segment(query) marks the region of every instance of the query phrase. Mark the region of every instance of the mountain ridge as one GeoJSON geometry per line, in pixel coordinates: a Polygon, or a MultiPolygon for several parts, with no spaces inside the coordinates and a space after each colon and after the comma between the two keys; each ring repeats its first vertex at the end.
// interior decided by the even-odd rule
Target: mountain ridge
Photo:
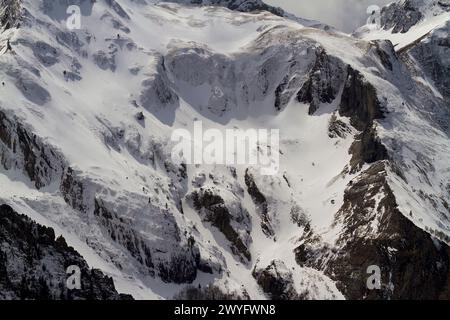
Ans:
{"type": "MultiPolygon", "coordinates": [[[[137,299],[182,297],[185,288],[212,286],[224,296],[257,299],[340,299],[445,298],[448,291],[449,188],[448,183],[449,115],[444,76],[431,77],[434,69],[426,63],[431,59],[445,62],[444,35],[414,44],[412,48],[401,53],[393,40],[367,31],[372,40],[361,39],[264,12],[236,12],[224,8],[123,0],[77,1],[90,14],[82,17],[82,30],[68,31],[59,16],[70,2],[25,1],[20,27],[7,29],[0,37],[9,39],[13,52],[4,51],[0,58],[2,93],[0,108],[0,199],[15,210],[57,230],[94,266],[113,278],[118,291],[132,294],[137,299]],[[202,121],[204,128],[280,128],[280,172],[273,176],[261,176],[257,167],[246,165],[194,166],[172,162],[170,134],[176,129],[192,130],[194,121],[202,121]],[[382,273],[382,290],[372,291],[366,287],[367,267],[378,264],[382,273]],[[413,261],[415,251],[420,252],[418,263],[413,261]],[[431,272],[425,276],[420,272],[425,268],[431,272]],[[426,291],[417,289],[426,282],[426,291]],[[428,55],[414,53],[419,49],[428,55]]],[[[206,290],[189,295],[212,295],[206,290]]],[[[245,4],[249,2],[232,1],[225,4],[245,4]]]]}

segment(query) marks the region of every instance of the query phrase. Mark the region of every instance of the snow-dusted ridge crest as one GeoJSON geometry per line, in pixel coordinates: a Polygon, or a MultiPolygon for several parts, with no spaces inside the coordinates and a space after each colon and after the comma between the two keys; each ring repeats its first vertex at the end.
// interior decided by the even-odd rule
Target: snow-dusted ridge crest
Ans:
{"type": "Polygon", "coordinates": [[[58,1],[2,0],[12,10],[2,11],[0,44],[0,200],[39,223],[53,228],[94,267],[113,277],[118,292],[128,293],[139,299],[203,298],[326,299],[447,298],[449,290],[450,182],[449,103],[445,77],[437,76],[429,62],[433,58],[445,67],[445,33],[438,32],[400,52],[394,43],[381,37],[369,41],[339,33],[255,1],[190,1],[182,4],[141,0],[58,1]],[[280,173],[263,177],[254,166],[190,166],[171,162],[172,132],[178,128],[192,130],[195,121],[202,121],[204,128],[273,128],[280,129],[280,173]],[[374,291],[366,288],[367,266],[378,265],[382,273],[382,289],[374,291]],[[81,6],[81,30],[66,29],[66,8],[73,4],[81,6]],[[413,290],[418,282],[422,290],[413,290]]]}

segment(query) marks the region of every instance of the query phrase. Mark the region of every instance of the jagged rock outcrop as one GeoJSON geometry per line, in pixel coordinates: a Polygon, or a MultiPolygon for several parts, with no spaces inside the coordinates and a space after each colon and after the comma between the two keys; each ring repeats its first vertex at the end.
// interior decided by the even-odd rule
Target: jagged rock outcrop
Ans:
{"type": "Polygon", "coordinates": [[[265,235],[271,238],[274,234],[273,226],[272,226],[269,215],[269,210],[267,200],[265,196],[261,192],[258,187],[256,183],[253,175],[248,168],[245,173],[245,183],[247,187],[247,191],[250,195],[255,205],[259,215],[261,219],[261,228],[265,235]]]}
{"type": "Polygon", "coordinates": [[[339,119],[338,118],[336,114],[333,114],[331,118],[330,119],[328,127],[328,136],[331,138],[344,138],[352,132],[352,130],[346,123],[339,119]]]}
{"type": "Polygon", "coordinates": [[[341,88],[341,84],[345,75],[342,64],[337,58],[328,55],[325,50],[319,48],[316,52],[316,60],[309,74],[308,79],[303,85],[297,95],[298,102],[309,103],[309,114],[312,115],[319,109],[321,103],[331,103],[337,96],[341,88]]]}
{"type": "Polygon", "coordinates": [[[63,174],[61,181],[60,190],[65,202],[75,209],[83,213],[86,213],[88,209],[88,205],[85,201],[86,196],[85,193],[85,188],[82,182],[78,180],[76,174],[72,168],[68,167],[63,174]]]}
{"type": "Polygon", "coordinates": [[[406,33],[414,26],[415,26],[431,13],[435,16],[443,12],[450,11],[450,2],[447,0],[404,0],[392,3],[382,8],[380,20],[382,27],[386,30],[392,29],[392,33],[406,33]]]}
{"type": "MultiPolygon", "coordinates": [[[[447,297],[448,254],[445,246],[430,235],[447,242],[450,228],[449,212],[448,159],[450,148],[445,85],[447,42],[444,33],[396,52],[390,41],[365,41],[322,29],[280,11],[275,14],[293,19],[284,19],[259,10],[273,10],[259,1],[174,1],[193,5],[187,6],[164,2],[117,0],[100,1],[78,0],[72,3],[81,5],[83,29],[72,33],[63,24],[68,1],[41,0],[41,6],[25,0],[21,27],[2,34],[12,39],[13,51],[0,50],[0,157],[1,161],[0,198],[31,215],[41,216],[93,249],[88,258],[106,262],[121,283],[127,283],[138,296],[188,299],[203,298],[234,298],[234,294],[248,298],[299,299],[342,298],[340,291],[350,298],[426,298],[447,297]],[[254,164],[201,165],[177,164],[171,161],[172,135],[175,129],[190,130],[193,121],[203,121],[204,128],[236,129],[243,128],[280,129],[279,171],[268,177],[259,173],[254,164]],[[367,264],[382,266],[382,291],[366,290],[367,264]],[[418,61],[413,71],[404,66],[406,53],[418,61]],[[424,282],[424,291],[416,289],[424,282]]],[[[412,18],[396,28],[401,32],[410,26],[412,18]]],[[[260,161],[265,142],[258,146],[260,161]]],[[[207,140],[194,135],[192,141],[207,140]]]]}
{"type": "Polygon", "coordinates": [[[228,208],[223,198],[212,190],[201,188],[197,191],[195,191],[188,197],[192,199],[193,206],[199,213],[205,221],[209,222],[215,227],[220,230],[231,245],[231,248],[234,254],[240,256],[244,263],[251,260],[251,255],[248,248],[249,244],[249,239],[245,234],[249,230],[240,230],[240,225],[245,225],[249,223],[248,213],[244,211],[244,209],[235,206],[231,209],[233,212],[228,208]]]}
{"type": "Polygon", "coordinates": [[[213,285],[208,285],[205,287],[200,286],[198,287],[188,285],[180,292],[173,297],[176,300],[193,300],[191,301],[200,300],[249,300],[248,294],[245,291],[241,293],[235,292],[224,292],[224,290],[217,286],[213,285]]]}
{"type": "Polygon", "coordinates": [[[320,244],[320,237],[312,235],[295,250],[298,264],[324,270],[326,274],[338,281],[337,286],[348,299],[448,299],[450,280],[450,247],[417,227],[399,211],[395,197],[387,181],[387,173],[388,162],[379,161],[355,179],[345,192],[343,205],[336,216],[334,224],[344,226],[336,242],[337,247],[329,248],[320,244]],[[371,274],[366,272],[371,265],[377,265],[381,270],[381,290],[370,290],[367,285],[367,280],[371,274]]]}
{"type": "Polygon", "coordinates": [[[265,293],[268,294],[271,299],[276,300],[303,300],[305,296],[297,292],[295,288],[292,273],[285,265],[282,261],[277,260],[273,260],[269,265],[264,268],[259,268],[255,267],[253,271],[253,275],[257,282],[265,293]]]}
{"type": "Polygon", "coordinates": [[[16,27],[19,25],[21,16],[21,0],[0,0],[0,30],[2,29],[4,30],[16,27]]]}
{"type": "Polygon", "coordinates": [[[415,5],[416,0],[407,0],[402,2],[397,3],[393,3],[383,8],[381,14],[381,23],[385,30],[393,29],[393,33],[406,33],[410,28],[418,23],[423,17],[422,13],[420,11],[415,5]]]}
{"type": "Polygon", "coordinates": [[[16,169],[24,172],[38,189],[48,185],[52,180],[59,179],[63,169],[63,162],[60,156],[43,142],[40,138],[30,132],[29,128],[24,127],[17,118],[9,116],[6,112],[0,111],[0,164],[7,170],[16,169]]]}
{"type": "Polygon", "coordinates": [[[61,236],[55,239],[54,230],[37,224],[27,217],[17,213],[7,205],[0,205],[0,299],[75,300],[115,300],[132,299],[131,296],[117,293],[112,278],[106,276],[99,270],[89,268],[86,262],[79,253],[67,245],[65,239],[61,236]],[[70,274],[65,273],[70,266],[77,266],[81,272],[81,289],[69,289],[66,284],[70,274]]]}

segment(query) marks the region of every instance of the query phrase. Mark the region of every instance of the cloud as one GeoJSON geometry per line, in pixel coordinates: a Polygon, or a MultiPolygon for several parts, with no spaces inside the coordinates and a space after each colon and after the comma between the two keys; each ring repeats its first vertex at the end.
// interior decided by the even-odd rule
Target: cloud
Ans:
{"type": "Polygon", "coordinates": [[[265,0],[265,2],[272,5],[281,7],[287,11],[295,14],[300,17],[317,20],[331,25],[346,32],[351,32],[360,26],[364,24],[367,19],[366,9],[371,5],[379,5],[380,7],[388,3],[393,2],[393,0],[265,0]]]}

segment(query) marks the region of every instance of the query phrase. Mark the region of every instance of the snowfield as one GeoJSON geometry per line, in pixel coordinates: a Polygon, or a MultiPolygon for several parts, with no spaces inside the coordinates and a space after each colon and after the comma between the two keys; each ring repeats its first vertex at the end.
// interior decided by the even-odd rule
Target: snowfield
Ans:
{"type": "MultiPolygon", "coordinates": [[[[450,244],[450,178],[449,97],[421,63],[420,56],[409,53],[417,41],[426,42],[433,34],[448,41],[448,11],[435,11],[405,33],[364,27],[351,36],[309,21],[265,11],[240,12],[219,6],[204,6],[144,0],[24,1],[20,27],[5,30],[0,36],[0,108],[0,201],[60,234],[94,267],[113,277],[117,290],[139,299],[171,299],[187,287],[217,286],[221,291],[249,298],[330,299],[354,298],[339,266],[355,262],[353,256],[343,262],[347,245],[358,239],[379,239],[398,218],[405,227],[395,234],[413,232],[424,243],[432,240],[444,246],[450,244]],[[180,128],[193,131],[194,121],[202,121],[204,129],[280,129],[280,170],[275,176],[261,176],[257,167],[213,165],[179,165],[171,161],[173,131],[180,128]],[[66,9],[70,3],[82,7],[81,30],[66,29],[66,9]],[[369,189],[355,198],[351,196],[360,183],[369,189]],[[366,225],[349,228],[358,215],[366,225]],[[374,166],[382,164],[384,169],[373,174],[374,166]],[[273,290],[274,283],[283,288],[281,294],[273,290]],[[303,257],[298,248],[309,248],[303,257]],[[6,49],[7,40],[13,51],[6,49]]],[[[367,264],[381,263],[375,256],[350,266],[365,277],[367,264]]],[[[395,297],[391,280],[383,297],[395,297]]],[[[448,49],[439,53],[448,69],[448,49]]],[[[403,248],[384,248],[392,255],[403,248]]]]}

